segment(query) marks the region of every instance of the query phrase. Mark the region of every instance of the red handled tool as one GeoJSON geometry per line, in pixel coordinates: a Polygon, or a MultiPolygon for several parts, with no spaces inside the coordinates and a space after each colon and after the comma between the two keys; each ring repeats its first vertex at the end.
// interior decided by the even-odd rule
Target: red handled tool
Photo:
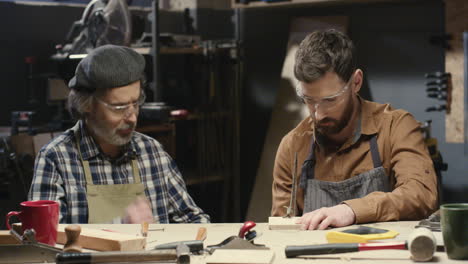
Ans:
{"type": "Polygon", "coordinates": [[[407,243],[403,241],[403,242],[374,243],[335,243],[315,245],[295,246],[286,246],[285,253],[287,258],[293,258],[302,255],[317,255],[328,254],[343,253],[373,250],[394,249],[407,250],[407,243]]]}
{"type": "Polygon", "coordinates": [[[256,223],[252,221],[246,221],[240,229],[239,232],[238,237],[244,239],[249,240],[249,241],[253,239],[257,236],[256,231],[252,230],[250,230],[256,226],[256,223]]]}

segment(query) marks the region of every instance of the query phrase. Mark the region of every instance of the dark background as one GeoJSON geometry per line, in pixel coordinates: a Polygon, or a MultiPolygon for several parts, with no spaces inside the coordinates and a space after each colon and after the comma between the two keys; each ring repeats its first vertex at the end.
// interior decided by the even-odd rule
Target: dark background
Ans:
{"type": "MultiPolygon", "coordinates": [[[[240,144],[241,154],[240,181],[241,219],[229,219],[233,221],[243,221],[247,210],[272,109],[280,81],[280,75],[285,53],[291,18],[298,16],[329,16],[344,15],[350,18],[350,35],[357,47],[359,65],[364,71],[368,96],[375,101],[383,103],[390,102],[393,106],[408,110],[420,121],[433,120],[432,135],[438,139],[440,150],[449,167],[448,171],[443,173],[444,202],[468,201],[467,157],[463,152],[463,144],[445,144],[445,112],[425,112],[425,108],[435,104],[435,100],[426,98],[424,73],[444,70],[444,47],[429,42],[430,37],[444,35],[444,2],[435,0],[406,3],[317,6],[290,8],[240,9],[241,20],[240,29],[244,50],[244,80],[242,89],[241,138],[240,144]]],[[[23,58],[36,55],[38,61],[33,70],[37,73],[56,72],[56,64],[48,58],[55,52],[54,45],[62,43],[72,23],[81,17],[84,7],[19,5],[11,2],[0,2],[0,90],[0,126],[10,126],[10,112],[16,110],[27,110],[32,108],[28,101],[30,92],[26,88],[26,66],[23,58]]],[[[190,11],[195,20],[196,33],[207,39],[235,38],[234,10],[197,9],[190,11]]],[[[40,109],[34,121],[40,123],[49,121],[55,109],[45,103],[45,84],[38,79],[33,85],[39,102],[36,109],[40,109]]],[[[162,11],[160,20],[162,32],[182,33],[182,13],[162,11]]],[[[135,33],[150,30],[145,20],[147,11],[133,10],[135,33]]],[[[218,210],[214,207],[207,210],[218,210]]]]}

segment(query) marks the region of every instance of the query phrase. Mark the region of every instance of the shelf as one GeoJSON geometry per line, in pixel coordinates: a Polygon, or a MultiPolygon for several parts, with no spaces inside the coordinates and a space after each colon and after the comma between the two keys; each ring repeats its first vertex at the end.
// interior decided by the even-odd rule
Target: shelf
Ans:
{"type": "Polygon", "coordinates": [[[232,0],[231,5],[232,8],[254,8],[277,7],[294,7],[307,5],[311,5],[342,4],[353,4],[376,3],[381,3],[404,2],[411,2],[422,1],[420,0],[377,0],[295,0],[275,2],[269,2],[259,1],[251,2],[247,4],[243,4],[238,1],[240,0],[232,0]]]}
{"type": "MultiPolygon", "coordinates": [[[[161,47],[160,50],[160,54],[202,54],[203,52],[203,48],[196,46],[198,47],[161,47]]],[[[78,59],[82,59],[88,55],[86,54],[62,54],[59,53],[52,55],[51,58],[53,60],[59,61],[67,59],[73,60],[78,59]]],[[[134,50],[143,55],[150,55],[151,53],[151,48],[149,47],[133,47],[134,50]]]]}
{"type": "MultiPolygon", "coordinates": [[[[203,53],[203,49],[200,47],[164,47],[164,46],[160,48],[160,54],[199,54],[203,53]]],[[[136,47],[132,48],[139,53],[145,55],[151,54],[151,48],[149,47],[143,47],[135,48],[136,47]]]]}

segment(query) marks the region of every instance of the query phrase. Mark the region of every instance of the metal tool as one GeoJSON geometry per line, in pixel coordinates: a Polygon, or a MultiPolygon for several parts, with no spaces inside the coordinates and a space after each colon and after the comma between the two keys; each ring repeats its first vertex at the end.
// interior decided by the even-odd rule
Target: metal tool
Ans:
{"type": "Polygon", "coordinates": [[[0,263],[42,263],[46,262],[51,263],[55,262],[55,258],[57,254],[61,252],[61,250],[52,246],[38,242],[35,237],[35,232],[33,229],[29,229],[25,230],[22,236],[12,229],[11,228],[10,233],[22,244],[16,245],[0,245],[0,252],[2,252],[0,259],[0,263]]]}
{"type": "Polygon", "coordinates": [[[256,223],[252,221],[246,221],[240,229],[238,235],[239,236],[231,236],[227,238],[218,244],[214,245],[207,246],[207,251],[211,254],[217,249],[249,249],[268,250],[269,248],[264,245],[253,243],[253,239],[257,237],[257,232],[251,229],[256,226],[256,223]]]}
{"type": "Polygon", "coordinates": [[[329,243],[365,243],[371,240],[375,240],[388,239],[396,237],[399,233],[395,231],[384,229],[376,228],[365,226],[359,226],[358,228],[348,229],[340,231],[330,231],[326,233],[326,238],[329,243]]]}
{"type": "Polygon", "coordinates": [[[181,244],[186,245],[191,253],[197,254],[203,251],[204,249],[204,242],[201,240],[189,240],[185,241],[181,241],[169,243],[162,244],[157,246],[154,248],[155,250],[170,249],[176,249],[179,244],[181,244]]]}
{"type": "Polygon", "coordinates": [[[360,251],[375,250],[392,249],[409,250],[414,261],[426,261],[431,260],[437,247],[436,239],[430,230],[423,228],[415,230],[411,233],[407,241],[392,242],[384,243],[379,242],[371,243],[337,243],[314,245],[292,246],[287,246],[285,249],[286,258],[292,258],[303,255],[316,255],[355,252],[360,251]]]}
{"type": "Polygon", "coordinates": [[[439,105],[433,106],[426,108],[426,112],[437,111],[445,111],[450,114],[451,104],[451,100],[452,82],[450,73],[442,72],[434,72],[425,74],[425,76],[428,80],[426,83],[426,91],[428,97],[443,101],[446,101],[446,104],[439,105]]]}
{"type": "Polygon", "coordinates": [[[447,91],[447,85],[445,84],[441,85],[427,86],[426,88],[426,92],[438,92],[447,91]]]}
{"type": "Polygon", "coordinates": [[[437,211],[434,213],[426,219],[421,220],[415,227],[416,228],[422,228],[420,227],[427,228],[434,232],[441,232],[440,217],[440,213],[441,212],[437,211]]]}
{"type": "Polygon", "coordinates": [[[289,206],[287,208],[286,215],[283,217],[287,217],[290,218],[296,216],[296,209],[297,189],[297,153],[296,151],[294,158],[294,163],[292,177],[292,188],[290,202],[289,206]]]}

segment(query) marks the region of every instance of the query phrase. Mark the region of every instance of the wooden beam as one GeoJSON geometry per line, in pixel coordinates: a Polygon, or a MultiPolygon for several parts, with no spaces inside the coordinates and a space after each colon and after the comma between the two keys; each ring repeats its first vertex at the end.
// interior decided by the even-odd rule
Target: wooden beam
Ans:
{"type": "Polygon", "coordinates": [[[468,30],[468,6],[466,0],[445,0],[446,33],[451,35],[453,37],[448,42],[450,49],[446,51],[445,62],[445,71],[451,73],[452,86],[451,103],[451,109],[450,113],[446,115],[445,123],[446,133],[446,142],[451,143],[464,143],[464,107],[468,107],[464,105],[464,63],[463,56],[464,52],[463,47],[463,31],[468,30]]]}

